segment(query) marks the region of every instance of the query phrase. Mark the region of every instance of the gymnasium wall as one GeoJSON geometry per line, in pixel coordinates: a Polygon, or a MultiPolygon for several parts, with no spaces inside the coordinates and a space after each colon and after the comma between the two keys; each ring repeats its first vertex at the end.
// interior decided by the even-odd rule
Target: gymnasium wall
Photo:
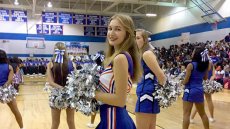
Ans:
{"type": "MultiPolygon", "coordinates": [[[[36,24],[42,24],[41,22],[41,18],[33,18],[33,19],[28,17],[28,23],[16,22],[9,21],[5,22],[4,21],[0,21],[0,49],[4,49],[6,51],[8,55],[13,56],[17,56],[25,58],[30,56],[32,53],[34,57],[43,57],[47,58],[52,56],[53,50],[55,43],[60,41],[63,42],[68,42],[73,41],[80,42],[84,44],[89,46],[89,54],[94,54],[100,50],[104,50],[105,46],[105,37],[99,37],[83,36],[84,34],[84,26],[80,25],[76,25],[60,24],[58,25],[63,25],[63,35],[37,35],[36,28],[36,24]],[[45,42],[46,48],[42,49],[26,48],[26,37],[41,37],[45,38],[45,42]]],[[[48,24],[50,23],[46,23],[44,24],[48,24]]]]}
{"type": "Polygon", "coordinates": [[[221,15],[227,19],[227,21],[225,22],[218,23],[217,28],[217,30],[213,30],[213,26],[209,24],[205,23],[205,22],[201,17],[204,13],[197,7],[194,4],[190,3],[189,8],[180,7],[174,8],[170,8],[162,7],[158,9],[159,16],[158,16],[154,18],[149,18],[145,20],[142,24],[145,25],[145,28],[153,33],[152,37],[151,35],[153,45],[159,47],[163,46],[168,47],[173,44],[178,44],[178,42],[181,42],[181,33],[183,33],[190,32],[189,39],[192,42],[201,42],[209,40],[213,40],[214,41],[223,39],[230,31],[230,8],[229,10],[230,4],[230,0],[209,0],[209,2],[218,12],[221,15]]]}

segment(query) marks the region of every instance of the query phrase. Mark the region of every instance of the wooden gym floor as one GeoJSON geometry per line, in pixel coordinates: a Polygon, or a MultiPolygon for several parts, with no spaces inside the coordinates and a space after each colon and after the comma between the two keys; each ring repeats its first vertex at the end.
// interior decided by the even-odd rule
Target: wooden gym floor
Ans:
{"type": "MultiPolygon", "coordinates": [[[[48,103],[48,94],[43,91],[45,80],[45,78],[39,77],[35,77],[31,78],[29,77],[25,77],[25,84],[20,86],[20,93],[17,97],[17,102],[18,106],[23,118],[24,124],[24,129],[50,129],[51,125],[51,114],[50,109],[48,103]]],[[[213,95],[213,99],[215,108],[215,115],[216,123],[210,123],[210,129],[230,129],[230,90],[224,90],[223,92],[217,93],[213,95]]],[[[161,113],[157,117],[157,129],[181,129],[182,123],[182,101],[180,97],[177,102],[170,107],[166,109],[161,109],[161,113]]],[[[7,105],[0,103],[0,129],[19,129],[19,128],[13,115],[7,105]]],[[[90,121],[90,117],[83,116],[80,112],[76,112],[75,117],[76,129],[87,129],[89,128],[85,125],[90,121]]],[[[127,108],[135,123],[135,119],[134,110],[136,101],[135,88],[133,88],[128,100],[127,104],[127,108]]],[[[195,118],[195,124],[190,124],[190,129],[201,129],[203,128],[201,120],[198,114],[195,118]]],[[[68,129],[66,121],[66,115],[63,110],[61,116],[61,121],[59,129],[68,129]]],[[[96,126],[99,122],[100,118],[99,113],[96,117],[95,124],[96,126]]],[[[208,110],[205,112],[209,115],[208,110]]]]}

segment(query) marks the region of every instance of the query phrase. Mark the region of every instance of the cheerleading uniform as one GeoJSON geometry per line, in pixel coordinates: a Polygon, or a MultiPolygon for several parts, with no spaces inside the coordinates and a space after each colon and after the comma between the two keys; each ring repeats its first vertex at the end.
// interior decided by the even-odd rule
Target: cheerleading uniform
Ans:
{"type": "MultiPolygon", "coordinates": [[[[57,75],[59,76],[54,77],[54,82],[64,87],[66,85],[67,77],[68,76],[63,77],[65,76],[62,77],[61,75],[57,75]]],[[[57,92],[54,90],[52,90],[50,95],[49,98],[49,103],[51,108],[55,108],[57,107],[53,106],[53,104],[56,100],[55,101],[56,97],[58,100],[59,98],[58,99],[55,93],[54,95],[53,92],[57,92]]],[[[68,61],[68,71],[69,75],[73,70],[74,72],[74,69],[72,61],[68,61]]],[[[54,71],[53,70],[55,69],[51,68],[52,73],[54,76],[54,71]]],[[[70,107],[70,105],[67,106],[70,107]]]]}
{"type": "MultiPolygon", "coordinates": [[[[134,122],[128,114],[126,107],[119,107],[106,104],[100,106],[100,116],[101,120],[99,124],[96,128],[97,129],[136,129],[134,122]]],[[[102,91],[103,92],[113,94],[115,93],[115,83],[113,71],[112,67],[113,67],[111,63],[109,66],[105,68],[100,77],[100,83],[99,87],[102,91]]],[[[130,75],[133,76],[133,64],[131,56],[127,53],[121,53],[125,55],[128,61],[128,66],[129,64],[128,70],[130,75]]],[[[131,88],[132,84],[130,77],[129,76],[128,81],[127,92],[129,92],[131,88]]]]}
{"type": "Polygon", "coordinates": [[[155,87],[156,87],[158,83],[157,79],[155,75],[147,65],[142,58],[141,64],[142,62],[143,71],[143,75],[142,80],[138,83],[136,91],[137,97],[138,98],[137,101],[136,105],[135,112],[149,113],[156,114],[160,112],[160,109],[159,104],[157,99],[154,98],[156,97],[152,95],[155,91],[155,87]]]}
{"type": "Polygon", "coordinates": [[[193,102],[199,103],[200,102],[204,102],[204,91],[202,81],[203,83],[203,77],[204,77],[206,72],[205,71],[203,72],[199,72],[197,69],[197,62],[192,62],[193,68],[193,69],[191,73],[191,77],[190,75],[189,81],[185,86],[183,98],[184,101],[193,102]]]}
{"type": "Polygon", "coordinates": [[[9,65],[5,63],[6,64],[0,64],[0,74],[1,72],[0,81],[0,87],[4,85],[8,80],[8,76],[10,71],[9,69],[9,65]]]}

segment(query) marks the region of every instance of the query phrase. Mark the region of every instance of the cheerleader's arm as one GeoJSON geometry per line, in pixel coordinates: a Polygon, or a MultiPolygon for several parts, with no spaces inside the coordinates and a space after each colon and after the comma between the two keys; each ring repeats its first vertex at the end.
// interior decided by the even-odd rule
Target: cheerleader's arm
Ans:
{"type": "Polygon", "coordinates": [[[182,82],[183,85],[186,85],[189,81],[191,74],[192,68],[193,70],[193,65],[190,63],[189,63],[186,69],[186,73],[185,78],[182,82]]]}
{"type": "Polygon", "coordinates": [[[166,77],[163,71],[160,67],[157,61],[157,57],[155,55],[152,51],[149,50],[143,53],[143,59],[144,61],[151,70],[156,76],[158,81],[159,81],[159,84],[163,86],[164,85],[166,81],[166,77]]]}
{"type": "Polygon", "coordinates": [[[213,65],[212,68],[212,75],[210,79],[210,80],[214,80],[216,76],[215,75],[215,69],[213,65]]]}

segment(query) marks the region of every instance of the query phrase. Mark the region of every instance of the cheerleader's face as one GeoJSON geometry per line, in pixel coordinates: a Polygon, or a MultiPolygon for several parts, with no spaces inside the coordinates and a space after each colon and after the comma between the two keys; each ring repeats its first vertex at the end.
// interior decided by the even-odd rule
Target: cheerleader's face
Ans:
{"type": "Polygon", "coordinates": [[[117,19],[113,19],[109,24],[108,28],[107,37],[108,41],[110,45],[116,47],[114,48],[118,48],[123,42],[126,36],[126,31],[124,27],[117,19]]]}
{"type": "Polygon", "coordinates": [[[141,49],[142,48],[144,44],[144,40],[142,34],[142,32],[141,31],[137,31],[136,34],[136,41],[139,49],[141,49]]]}

